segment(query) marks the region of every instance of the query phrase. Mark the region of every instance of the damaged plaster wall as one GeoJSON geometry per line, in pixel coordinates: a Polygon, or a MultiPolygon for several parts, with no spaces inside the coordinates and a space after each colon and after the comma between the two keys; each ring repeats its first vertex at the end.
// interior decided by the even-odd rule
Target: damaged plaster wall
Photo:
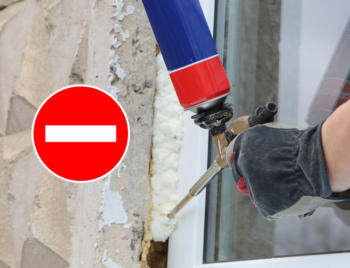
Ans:
{"type": "Polygon", "coordinates": [[[143,224],[147,215],[147,205],[149,200],[148,179],[152,130],[154,84],[156,72],[155,41],[141,2],[137,0],[41,0],[0,0],[0,267],[27,268],[95,267],[100,268],[140,267],[141,242],[143,234],[143,224]],[[103,180],[87,184],[75,184],[62,181],[54,177],[41,166],[34,153],[31,142],[31,125],[36,109],[47,96],[59,88],[76,83],[84,83],[94,85],[111,92],[125,108],[130,123],[131,137],[128,153],[119,169],[103,180]]]}

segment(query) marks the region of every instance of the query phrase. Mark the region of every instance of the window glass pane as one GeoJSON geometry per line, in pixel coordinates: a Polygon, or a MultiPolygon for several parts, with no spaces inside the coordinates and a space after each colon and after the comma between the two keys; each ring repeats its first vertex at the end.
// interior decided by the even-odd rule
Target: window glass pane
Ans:
{"type": "MultiPolygon", "coordinates": [[[[350,0],[310,0],[306,1],[298,0],[216,0],[214,37],[232,86],[232,93],[228,101],[232,103],[235,117],[251,113],[256,107],[270,101],[278,102],[279,110],[278,120],[284,123],[301,127],[317,124],[326,118],[334,107],[350,96],[349,78],[350,56],[350,27],[349,20],[350,0]]],[[[301,220],[290,217],[271,222],[260,216],[248,199],[236,190],[230,169],[226,169],[213,180],[207,188],[204,252],[204,262],[214,262],[240,260],[344,251],[350,251],[350,204],[342,203],[338,205],[331,204],[318,209],[313,216],[301,220]]],[[[209,164],[216,158],[215,145],[209,144],[209,164]]]]}

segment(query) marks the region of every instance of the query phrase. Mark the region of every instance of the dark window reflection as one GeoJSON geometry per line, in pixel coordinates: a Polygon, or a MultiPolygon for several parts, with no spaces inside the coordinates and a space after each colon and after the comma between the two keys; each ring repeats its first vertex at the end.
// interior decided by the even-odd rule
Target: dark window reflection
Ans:
{"type": "MultiPolygon", "coordinates": [[[[269,0],[216,0],[214,37],[232,86],[232,94],[228,101],[232,102],[236,116],[250,113],[257,106],[273,100],[279,104],[279,120],[284,123],[305,127],[318,123],[325,119],[335,107],[350,97],[350,33],[349,18],[350,2],[346,0],[333,1],[269,0]]],[[[214,262],[266,258],[277,256],[283,256],[344,251],[350,250],[350,203],[333,204],[318,209],[314,215],[302,220],[290,217],[273,222],[269,222],[259,215],[248,198],[239,193],[235,188],[230,170],[226,169],[213,180],[207,188],[207,194],[204,251],[204,262],[214,262]]],[[[209,164],[216,158],[215,146],[209,143],[209,164]]]]}

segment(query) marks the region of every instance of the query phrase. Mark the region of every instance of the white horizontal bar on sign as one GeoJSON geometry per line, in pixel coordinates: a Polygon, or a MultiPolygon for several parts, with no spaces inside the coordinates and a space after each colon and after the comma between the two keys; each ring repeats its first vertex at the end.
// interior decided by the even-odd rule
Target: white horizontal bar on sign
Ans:
{"type": "Polygon", "coordinates": [[[116,142],[117,136],[116,131],[117,125],[45,125],[45,142],[116,142]]]}

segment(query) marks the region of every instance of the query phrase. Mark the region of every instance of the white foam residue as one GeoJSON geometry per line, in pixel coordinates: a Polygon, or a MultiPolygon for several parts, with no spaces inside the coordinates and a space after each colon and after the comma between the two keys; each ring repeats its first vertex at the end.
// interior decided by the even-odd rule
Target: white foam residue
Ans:
{"type": "Polygon", "coordinates": [[[118,264],[116,263],[110,258],[107,259],[107,250],[104,250],[104,253],[102,259],[102,264],[107,268],[123,268],[118,264]]]}
{"type": "Polygon", "coordinates": [[[101,214],[101,218],[99,222],[99,228],[101,231],[104,226],[110,226],[114,223],[119,224],[127,224],[128,218],[123,206],[123,202],[119,192],[110,190],[110,176],[108,176],[105,183],[102,194],[102,205],[100,209],[101,214]]]}
{"type": "Polygon", "coordinates": [[[150,224],[153,240],[158,241],[165,241],[173,231],[175,229],[176,219],[170,219],[166,216],[174,207],[177,203],[178,199],[177,190],[179,163],[179,159],[182,146],[184,122],[183,117],[184,113],[183,109],[180,105],[165,65],[162,56],[158,54],[157,61],[158,66],[157,85],[157,90],[154,107],[155,110],[153,140],[152,157],[153,161],[151,182],[152,186],[152,203],[153,207],[151,215],[152,219],[150,224]]]}

